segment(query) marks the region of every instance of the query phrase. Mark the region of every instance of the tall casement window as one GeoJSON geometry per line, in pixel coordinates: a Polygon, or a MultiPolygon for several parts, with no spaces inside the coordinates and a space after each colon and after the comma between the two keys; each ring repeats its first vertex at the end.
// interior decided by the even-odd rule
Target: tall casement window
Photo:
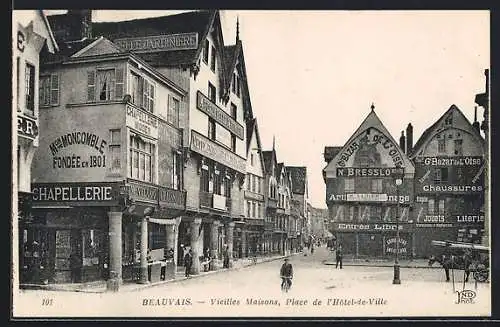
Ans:
{"type": "Polygon", "coordinates": [[[20,91],[20,76],[21,72],[20,69],[20,59],[18,56],[16,59],[16,87],[17,85],[16,91],[17,107],[17,111],[21,111],[21,109],[19,105],[20,101],[19,97],[20,91]]]}
{"type": "Polygon", "coordinates": [[[354,192],[354,181],[356,181],[352,178],[345,178],[344,181],[344,191],[347,192],[354,192]]]}
{"type": "Polygon", "coordinates": [[[110,155],[110,173],[120,173],[121,165],[121,129],[111,129],[110,132],[109,157],[110,155]]]}
{"type": "Polygon", "coordinates": [[[445,214],[445,199],[440,199],[438,203],[438,214],[443,215],[445,214]]]}
{"type": "Polygon", "coordinates": [[[222,184],[221,175],[219,170],[214,169],[213,178],[213,193],[220,195],[221,195],[221,188],[222,184]]]}
{"type": "Polygon", "coordinates": [[[371,189],[372,193],[381,193],[382,191],[382,179],[374,179],[372,180],[371,181],[371,189]]]}
{"type": "Polygon", "coordinates": [[[179,152],[175,151],[173,152],[172,161],[172,181],[171,181],[173,189],[178,190],[181,188],[181,157],[179,152]]]}
{"type": "Polygon", "coordinates": [[[200,183],[201,191],[205,192],[209,192],[210,180],[208,167],[207,165],[203,165],[201,171],[200,183]]]}
{"type": "Polygon", "coordinates": [[[251,217],[251,201],[247,201],[247,217],[251,217]]]}
{"type": "Polygon", "coordinates": [[[237,77],[236,73],[233,73],[232,78],[232,84],[231,82],[232,87],[232,91],[235,95],[236,93],[236,75],[237,77]]]}
{"type": "Polygon", "coordinates": [[[208,83],[208,96],[211,101],[215,104],[216,104],[216,87],[212,84],[209,81],[208,83]]]}
{"type": "Polygon", "coordinates": [[[25,69],[25,109],[28,114],[34,115],[34,106],[35,106],[34,102],[35,92],[35,68],[34,66],[30,64],[26,64],[25,69]]]}
{"type": "Polygon", "coordinates": [[[216,123],[214,119],[210,117],[208,119],[208,138],[212,140],[216,140],[216,123]]]}
{"type": "Polygon", "coordinates": [[[207,64],[208,64],[209,52],[209,41],[207,40],[206,39],[204,44],[203,51],[203,62],[207,64]]]}
{"type": "Polygon", "coordinates": [[[231,134],[231,150],[234,152],[236,152],[236,144],[237,144],[236,140],[236,136],[233,134],[231,134]]]}
{"type": "Polygon", "coordinates": [[[40,76],[39,83],[39,105],[42,106],[59,105],[59,78],[58,74],[51,74],[49,75],[40,76]]]}
{"type": "Polygon", "coordinates": [[[463,155],[463,140],[461,139],[457,139],[455,140],[454,141],[454,154],[459,156],[463,155]]]}
{"type": "Polygon", "coordinates": [[[240,82],[240,78],[237,74],[236,76],[236,80],[235,78],[236,84],[236,94],[239,98],[240,96],[240,89],[241,91],[240,85],[241,87],[240,82]]]}
{"type": "Polygon", "coordinates": [[[211,52],[211,57],[210,68],[214,73],[216,69],[216,48],[213,46],[212,45],[211,52]]]}
{"type": "Polygon", "coordinates": [[[428,205],[428,211],[427,209],[428,214],[434,214],[435,212],[435,200],[430,198],[429,198],[427,203],[428,205]]]}
{"type": "Polygon", "coordinates": [[[123,99],[124,76],[124,72],[122,68],[99,68],[96,70],[91,70],[87,72],[87,101],[90,102],[102,101],[121,100],[123,99]]]}
{"type": "Polygon", "coordinates": [[[223,183],[224,189],[223,195],[228,198],[231,198],[231,188],[232,184],[231,180],[229,176],[225,176],[223,183]]]}
{"type": "Polygon", "coordinates": [[[438,139],[438,152],[441,153],[445,153],[446,151],[446,138],[443,136],[442,138],[438,139]]]}
{"type": "Polygon", "coordinates": [[[148,182],[154,182],[155,178],[154,172],[155,162],[155,145],[145,140],[138,136],[130,136],[130,160],[131,166],[129,170],[130,177],[136,179],[148,182]]]}
{"type": "Polygon", "coordinates": [[[235,120],[237,120],[237,106],[233,103],[232,102],[230,106],[231,108],[231,117],[235,120]]]}
{"type": "Polygon", "coordinates": [[[168,110],[167,117],[167,121],[171,124],[176,127],[179,127],[179,110],[180,104],[179,100],[171,96],[169,96],[168,110]]]}

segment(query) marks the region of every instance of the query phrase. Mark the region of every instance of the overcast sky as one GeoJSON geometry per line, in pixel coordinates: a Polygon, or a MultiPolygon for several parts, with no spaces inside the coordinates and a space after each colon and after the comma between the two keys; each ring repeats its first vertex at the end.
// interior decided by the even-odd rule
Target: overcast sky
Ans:
{"type": "MultiPolygon", "coordinates": [[[[414,128],[414,144],[426,128],[436,120],[454,103],[472,123],[474,116],[474,94],[483,92],[485,86],[484,69],[489,67],[489,11],[221,11],[225,44],[235,44],[236,16],[240,21],[240,36],[243,46],[253,111],[258,120],[264,150],[270,150],[275,134],[278,161],[294,166],[307,166],[311,205],[326,208],[324,183],[321,170],[327,165],[323,159],[323,148],[328,145],[343,145],[369,113],[371,102],[375,103],[375,112],[397,142],[402,131],[410,121],[414,128]]],[[[93,12],[93,21],[125,20],[176,13],[181,11],[113,11],[97,10],[93,12]]],[[[482,119],[483,110],[478,109],[478,118],[482,119]]],[[[65,11],[47,11],[48,15],[65,11]]]]}

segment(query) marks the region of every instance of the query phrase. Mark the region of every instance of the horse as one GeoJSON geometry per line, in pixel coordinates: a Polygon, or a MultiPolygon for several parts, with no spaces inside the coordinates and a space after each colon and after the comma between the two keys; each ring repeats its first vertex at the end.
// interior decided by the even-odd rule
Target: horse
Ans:
{"type": "Polygon", "coordinates": [[[459,256],[453,255],[444,255],[438,256],[430,255],[428,265],[431,266],[437,261],[445,270],[446,282],[450,282],[449,271],[451,269],[457,269],[465,271],[465,282],[468,282],[470,271],[471,260],[468,255],[464,254],[459,256]]]}

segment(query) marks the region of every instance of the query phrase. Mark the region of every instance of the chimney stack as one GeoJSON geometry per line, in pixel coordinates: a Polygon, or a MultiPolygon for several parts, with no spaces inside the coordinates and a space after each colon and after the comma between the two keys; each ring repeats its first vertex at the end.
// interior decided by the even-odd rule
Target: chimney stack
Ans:
{"type": "Polygon", "coordinates": [[[413,144],[413,128],[411,124],[412,123],[409,123],[406,129],[406,154],[409,155],[410,155],[412,150],[413,144]]]}
{"type": "Polygon", "coordinates": [[[399,141],[399,145],[403,152],[405,152],[405,138],[404,131],[402,131],[401,134],[399,141]]]}
{"type": "Polygon", "coordinates": [[[472,125],[475,130],[479,133],[480,133],[480,125],[478,121],[477,120],[477,106],[475,106],[474,111],[474,121],[472,125]]]}
{"type": "Polygon", "coordinates": [[[72,18],[70,22],[72,26],[68,27],[71,29],[70,32],[71,37],[75,40],[80,40],[85,38],[92,39],[92,10],[68,10],[67,15],[72,18]]]}

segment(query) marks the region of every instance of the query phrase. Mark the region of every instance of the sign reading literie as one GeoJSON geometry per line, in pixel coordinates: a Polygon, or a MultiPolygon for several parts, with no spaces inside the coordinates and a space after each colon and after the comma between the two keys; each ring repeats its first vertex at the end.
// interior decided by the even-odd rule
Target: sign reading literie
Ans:
{"type": "Polygon", "coordinates": [[[142,52],[165,51],[187,50],[192,49],[198,49],[198,33],[185,33],[183,34],[179,34],[163,35],[143,37],[115,39],[113,42],[118,46],[124,50],[142,52]]]}
{"type": "Polygon", "coordinates": [[[60,184],[36,184],[32,185],[32,200],[35,202],[43,202],[52,201],[56,202],[73,201],[112,201],[116,200],[114,196],[113,185],[109,183],[103,183],[87,184],[85,185],[76,183],[66,184],[62,183],[60,184]]]}

